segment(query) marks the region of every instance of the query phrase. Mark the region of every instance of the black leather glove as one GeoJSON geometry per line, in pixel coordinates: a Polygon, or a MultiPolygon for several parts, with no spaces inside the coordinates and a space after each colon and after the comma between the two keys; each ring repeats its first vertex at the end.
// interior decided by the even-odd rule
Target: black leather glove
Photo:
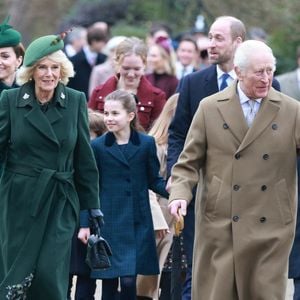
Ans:
{"type": "Polygon", "coordinates": [[[90,222],[91,232],[99,237],[100,237],[101,230],[100,229],[104,224],[104,216],[101,210],[99,209],[90,209],[89,212],[90,218],[90,222]]]}

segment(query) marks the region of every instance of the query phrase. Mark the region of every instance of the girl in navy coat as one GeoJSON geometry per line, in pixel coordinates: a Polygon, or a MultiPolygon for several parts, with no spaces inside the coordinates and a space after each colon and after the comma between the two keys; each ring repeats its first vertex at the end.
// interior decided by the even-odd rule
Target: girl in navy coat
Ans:
{"type": "MultiPolygon", "coordinates": [[[[165,197],[169,197],[165,187],[165,182],[159,175],[160,166],[156,153],[156,148],[154,138],[137,131],[136,104],[134,97],[126,91],[117,90],[106,96],[104,106],[104,122],[109,132],[91,142],[99,171],[100,179],[100,194],[101,208],[104,214],[105,224],[102,231],[102,235],[108,242],[112,249],[113,255],[111,259],[112,267],[106,270],[92,271],[91,277],[102,279],[102,300],[110,300],[115,299],[120,277],[121,291],[120,299],[136,299],[136,274],[151,275],[159,274],[159,270],[154,233],[148,194],[148,188],[165,197]]],[[[79,238],[86,243],[89,234],[89,228],[82,228],[79,233],[79,238]]]]}

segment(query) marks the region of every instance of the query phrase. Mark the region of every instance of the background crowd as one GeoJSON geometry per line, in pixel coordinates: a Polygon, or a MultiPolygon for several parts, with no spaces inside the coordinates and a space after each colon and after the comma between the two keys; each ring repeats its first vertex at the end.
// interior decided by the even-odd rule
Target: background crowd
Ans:
{"type": "MultiPolygon", "coordinates": [[[[61,215],[53,215],[58,219],[65,214],[72,219],[72,229],[68,228],[68,240],[74,232],[73,240],[69,287],[69,298],[73,274],[78,276],[75,299],[93,299],[97,279],[105,279],[104,300],[121,299],[133,300],[132,293],[137,295],[139,299],[171,299],[171,286],[173,225],[174,221],[167,209],[168,194],[164,187],[179,156],[184,147],[184,143],[200,100],[230,86],[237,78],[234,66],[234,54],[239,45],[248,39],[260,41],[268,45],[268,35],[261,27],[246,28],[240,20],[230,17],[215,19],[210,27],[199,19],[190,30],[174,37],[167,23],[154,22],[144,39],[129,35],[113,35],[111,26],[101,20],[85,26],[76,26],[65,32],[55,43],[55,35],[44,38],[37,47],[35,41],[25,50],[20,32],[10,27],[6,19],[0,27],[0,90],[2,97],[22,97],[25,102],[31,97],[37,97],[39,107],[50,123],[60,117],[52,115],[53,98],[62,108],[70,93],[81,100],[73,110],[82,113],[83,129],[78,124],[78,132],[66,140],[58,133],[63,127],[56,129],[59,140],[55,143],[70,144],[69,148],[63,152],[65,161],[60,161],[59,174],[51,174],[47,180],[57,189],[56,195],[47,190],[43,191],[54,197],[67,197],[60,186],[66,184],[71,194],[73,188],[69,182],[71,168],[75,169],[76,184],[81,187],[83,197],[92,196],[87,205],[80,203],[82,211],[98,207],[95,195],[98,191],[95,186],[88,187],[86,173],[90,176],[90,181],[97,168],[100,175],[100,183],[112,190],[106,192],[100,191],[100,202],[110,197],[117,200],[109,205],[103,204],[109,227],[104,228],[105,238],[113,242],[113,268],[109,271],[92,272],[84,265],[85,249],[78,250],[87,240],[88,234],[80,232],[78,241],[75,231],[75,218],[71,218],[73,206],[67,211],[50,203],[49,210],[41,216],[49,215],[54,208],[60,210],[61,215]],[[122,218],[117,224],[118,216],[127,211],[134,224],[132,231],[140,232],[136,242],[125,241],[123,246],[115,241],[121,240],[122,230],[127,231],[132,229],[123,228],[122,218]],[[125,165],[130,159],[135,147],[142,147],[143,155],[130,162],[134,171],[127,173],[122,163],[109,165],[109,157],[106,152],[113,151],[125,158],[125,165]],[[55,79],[57,85],[49,92],[44,94],[42,73],[50,69],[54,74],[69,62],[73,65],[64,74],[64,79],[57,72],[55,79]],[[114,110],[125,114],[121,120],[124,124],[123,131],[109,129],[109,114],[113,114],[114,110]],[[139,188],[148,192],[139,196],[150,206],[144,204],[145,212],[139,212],[137,201],[130,193],[139,194],[139,189],[130,182],[133,177],[139,179],[139,188]],[[115,210],[122,201],[117,195],[121,189],[133,203],[134,211],[125,206],[119,211],[111,211],[111,205],[115,210]],[[148,245],[135,261],[131,256],[125,258],[129,264],[124,267],[123,263],[125,246],[127,255],[140,244],[148,245]],[[88,147],[87,121],[89,121],[90,136],[97,139],[88,147]],[[20,86],[23,94],[16,96],[7,91],[20,86]],[[111,280],[119,277],[121,288],[129,293],[117,294],[118,282],[111,280]],[[144,159],[150,162],[144,169],[137,166],[144,159]],[[88,120],[83,112],[83,105],[89,108],[88,120]],[[58,51],[63,58],[49,56],[58,51]],[[91,157],[93,148],[96,160],[88,158],[87,152],[91,157]],[[116,142],[119,146],[117,150],[109,149],[116,142]],[[132,192],[126,189],[130,183],[134,186],[132,192]],[[114,225],[121,229],[116,236],[114,225]],[[120,181],[112,182],[109,177],[115,177],[120,181]],[[72,157],[79,158],[83,168],[72,157]],[[138,224],[143,222],[147,223],[146,229],[138,224]],[[158,157],[152,157],[156,147],[158,157]],[[155,251],[159,259],[151,258],[155,251]],[[132,149],[125,147],[130,141],[132,149]],[[122,174],[117,174],[116,170],[122,170],[122,174]],[[158,193],[149,192],[147,187],[158,193]],[[118,95],[119,90],[127,92],[118,95]],[[146,146],[154,151],[144,150],[146,146]],[[42,51],[44,46],[50,51],[42,51]],[[135,135],[130,132],[143,132],[135,135]],[[105,133],[107,129],[114,134],[105,133]],[[78,143],[84,144],[84,150],[78,143]]],[[[191,290],[193,266],[193,251],[195,220],[195,189],[187,209],[184,230],[182,234],[181,273],[182,300],[191,299],[191,290]]],[[[300,101],[300,46],[295,55],[295,70],[278,76],[270,82],[274,88],[300,101]]],[[[8,171],[3,177],[9,182],[9,172],[16,172],[31,177],[40,177],[44,170],[37,174],[27,171],[27,166],[20,168],[14,164],[20,154],[18,149],[11,149],[9,137],[10,131],[3,125],[0,129],[6,138],[0,138],[1,146],[10,159],[8,171]]],[[[294,279],[297,300],[300,287],[300,275],[298,265],[298,230],[290,259],[289,276],[294,279]]],[[[35,150],[29,147],[35,165],[48,169],[58,156],[49,157],[49,161],[36,159],[35,150]]],[[[41,217],[36,221],[39,227],[51,232],[57,230],[55,223],[44,224],[41,217]]],[[[4,112],[8,106],[4,102],[0,119],[8,127],[8,119],[4,112]]],[[[64,126],[70,127],[76,123],[73,119],[65,116],[64,126]]],[[[81,227],[88,227],[88,218],[80,214],[81,227]]],[[[41,286],[32,291],[32,297],[40,297],[42,292],[41,286]]],[[[57,283],[58,289],[52,292],[62,296],[64,289],[57,283]]],[[[8,200],[12,196],[4,185],[1,192],[6,193],[8,200]]],[[[51,255],[43,247],[42,256],[51,255]]],[[[54,241],[46,240],[47,247],[54,241]]],[[[71,253],[62,253],[64,258],[71,253]]],[[[46,267],[51,269],[51,260],[46,267]]],[[[16,249],[12,247],[11,257],[16,249]]]]}

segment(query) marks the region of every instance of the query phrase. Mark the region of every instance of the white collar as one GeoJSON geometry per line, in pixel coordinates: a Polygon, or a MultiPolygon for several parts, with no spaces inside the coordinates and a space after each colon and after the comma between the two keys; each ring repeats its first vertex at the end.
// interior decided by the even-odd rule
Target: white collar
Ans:
{"type": "MultiPolygon", "coordinates": [[[[238,82],[237,86],[237,90],[239,97],[241,105],[242,104],[246,103],[249,99],[243,91],[240,86],[240,82],[238,82]]],[[[260,98],[256,99],[252,99],[252,100],[257,102],[260,103],[261,103],[262,99],[263,98],[260,98]]]]}
{"type": "MultiPolygon", "coordinates": [[[[218,80],[222,79],[221,78],[225,72],[220,69],[219,65],[216,65],[217,75],[218,80]]],[[[232,79],[236,79],[237,77],[235,72],[233,68],[230,72],[227,72],[227,74],[229,74],[232,79]]]]}

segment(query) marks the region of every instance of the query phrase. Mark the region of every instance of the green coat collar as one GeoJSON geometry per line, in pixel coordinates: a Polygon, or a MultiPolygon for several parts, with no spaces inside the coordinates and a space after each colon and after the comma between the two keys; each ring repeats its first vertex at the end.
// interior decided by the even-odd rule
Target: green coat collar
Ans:
{"type": "MultiPolygon", "coordinates": [[[[36,99],[34,88],[34,84],[33,82],[29,82],[25,84],[20,88],[20,89],[18,97],[16,99],[16,106],[19,107],[24,107],[28,105],[32,107],[33,107],[35,99],[36,99]]],[[[66,108],[67,106],[68,101],[67,97],[66,88],[62,83],[59,83],[56,88],[55,91],[54,98],[53,100],[59,105],[63,108],[66,108]]]]}

